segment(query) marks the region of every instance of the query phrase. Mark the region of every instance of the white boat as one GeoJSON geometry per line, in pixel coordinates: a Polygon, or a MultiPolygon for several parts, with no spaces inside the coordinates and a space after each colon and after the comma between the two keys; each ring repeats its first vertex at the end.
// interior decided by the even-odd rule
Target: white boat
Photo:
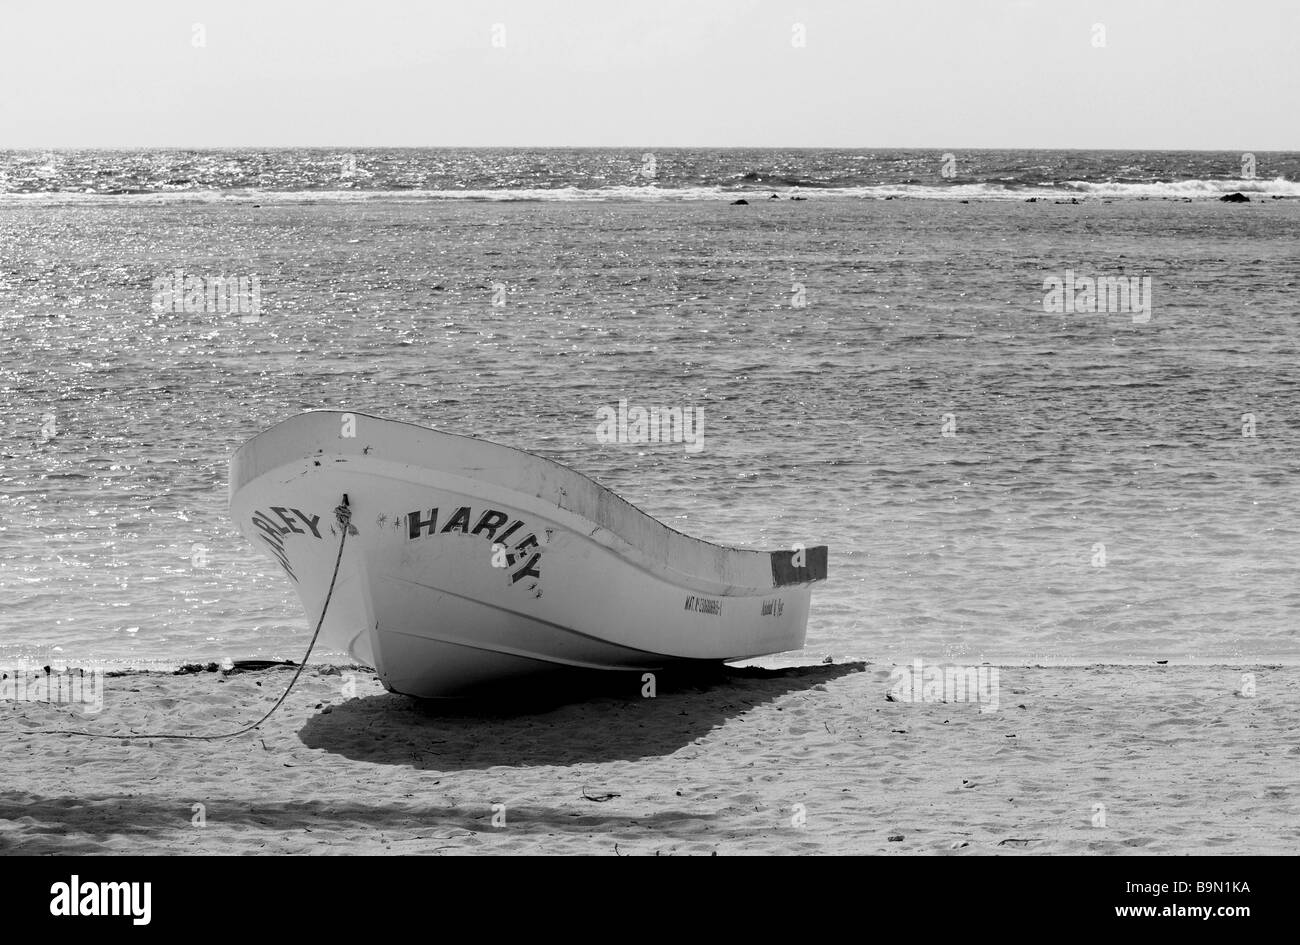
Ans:
{"type": "Polygon", "coordinates": [[[466,696],[485,686],[556,670],[654,672],[687,661],[727,662],[803,647],[812,583],[826,577],[825,546],[769,552],[722,547],[676,532],[572,469],[512,447],[357,413],[313,411],[285,420],[241,445],[230,461],[230,508],[239,530],[287,572],[313,628],[321,615],[343,534],[333,511],[347,497],[351,524],[319,642],[374,668],[387,690],[419,697],[466,696]]]}

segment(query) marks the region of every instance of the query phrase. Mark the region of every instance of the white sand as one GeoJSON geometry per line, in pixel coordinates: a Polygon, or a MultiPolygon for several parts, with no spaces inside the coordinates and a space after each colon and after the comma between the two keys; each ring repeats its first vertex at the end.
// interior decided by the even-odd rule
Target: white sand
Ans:
{"type": "Polygon", "coordinates": [[[998,711],[981,713],[977,704],[889,702],[890,668],[853,664],[743,672],[708,688],[661,688],[656,699],[609,696],[533,713],[429,705],[384,693],[372,674],[354,670],[355,698],[344,695],[346,677],[309,669],[284,707],[260,732],[221,742],[115,741],[25,734],[36,728],[223,731],[255,720],[283,689],[291,671],[187,675],[137,674],[107,679],[105,710],[91,717],[72,707],[22,702],[0,703],[6,774],[0,796],[0,852],[45,853],[466,853],[731,854],[744,853],[1294,853],[1300,850],[1300,668],[1154,667],[1001,668],[998,711]],[[1241,695],[1243,673],[1254,674],[1255,695],[1241,695]],[[504,804],[505,826],[493,826],[493,804],[504,804]],[[794,825],[801,804],[807,825],[794,825]]]}

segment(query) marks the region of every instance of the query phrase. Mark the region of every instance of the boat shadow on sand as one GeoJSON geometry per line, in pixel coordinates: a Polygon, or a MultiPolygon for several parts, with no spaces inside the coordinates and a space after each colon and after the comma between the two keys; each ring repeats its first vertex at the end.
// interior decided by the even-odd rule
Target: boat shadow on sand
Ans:
{"type": "Polygon", "coordinates": [[[348,700],[310,718],[298,733],[304,745],[358,761],[443,771],[638,760],[669,755],[756,708],[791,693],[812,689],[865,669],[864,662],[775,669],[719,667],[703,671],[658,673],[655,698],[644,697],[642,676],[628,673],[604,679],[601,684],[550,681],[546,686],[499,691],[483,699],[427,701],[387,693],[348,700]]]}

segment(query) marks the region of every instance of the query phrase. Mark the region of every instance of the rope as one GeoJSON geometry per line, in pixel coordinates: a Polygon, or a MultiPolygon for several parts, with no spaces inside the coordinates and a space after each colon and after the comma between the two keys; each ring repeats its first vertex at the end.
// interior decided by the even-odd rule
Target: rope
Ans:
{"type": "Polygon", "coordinates": [[[77,730],[38,730],[21,733],[31,735],[68,735],[121,740],[144,739],[218,740],[236,737],[258,728],[284,703],[303,672],[317,640],[327,613],[337,577],[346,540],[351,529],[350,522],[351,512],[347,495],[343,494],[343,503],[335,508],[334,512],[342,533],[331,579],[319,619],[303,660],[283,693],[271,708],[257,722],[232,732],[206,735],[177,733],[110,734],[77,730]]]}

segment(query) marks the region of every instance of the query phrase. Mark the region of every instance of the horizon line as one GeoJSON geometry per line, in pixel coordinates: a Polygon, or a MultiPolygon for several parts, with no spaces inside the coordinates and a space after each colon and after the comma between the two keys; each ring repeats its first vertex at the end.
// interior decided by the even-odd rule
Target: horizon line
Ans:
{"type": "Polygon", "coordinates": [[[162,144],[119,145],[86,144],[68,145],[25,145],[0,148],[0,152],[93,150],[112,151],[175,150],[210,151],[259,150],[466,150],[488,149],[507,150],[693,150],[881,151],[1038,151],[1089,152],[1119,151],[1169,153],[1300,153],[1300,148],[1156,147],[969,146],[953,145],[783,145],[637,144],[615,145],[565,144],[536,145],[516,144],[400,144],[368,145],[355,144],[260,144],[226,145],[162,144]]]}

